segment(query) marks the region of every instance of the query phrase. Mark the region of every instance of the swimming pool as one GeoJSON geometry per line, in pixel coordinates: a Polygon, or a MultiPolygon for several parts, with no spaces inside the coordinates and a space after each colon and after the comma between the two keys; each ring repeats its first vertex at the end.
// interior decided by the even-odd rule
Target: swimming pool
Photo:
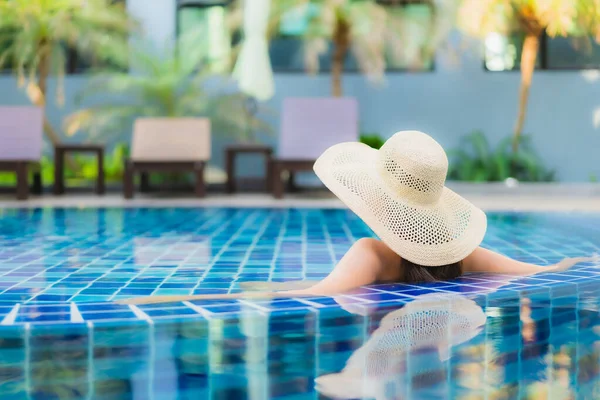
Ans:
{"type": "MultiPolygon", "coordinates": [[[[203,209],[49,209],[0,209],[0,399],[318,399],[322,398],[501,399],[600,399],[600,268],[585,263],[563,274],[545,274],[527,278],[482,275],[465,277],[452,282],[423,285],[378,285],[335,298],[284,299],[269,301],[202,301],[133,307],[111,303],[115,299],[157,294],[222,293],[238,291],[240,281],[319,279],[327,274],[356,238],[372,235],[369,229],[351,213],[343,210],[203,209]]],[[[569,256],[589,255],[600,248],[600,214],[491,214],[485,246],[522,260],[548,264],[569,256]]]]}

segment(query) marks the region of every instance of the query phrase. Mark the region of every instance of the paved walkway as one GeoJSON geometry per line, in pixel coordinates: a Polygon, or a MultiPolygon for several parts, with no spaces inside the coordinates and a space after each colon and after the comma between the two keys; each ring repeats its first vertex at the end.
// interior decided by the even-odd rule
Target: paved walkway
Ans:
{"type": "MultiPolygon", "coordinates": [[[[204,200],[181,194],[166,195],[162,194],[138,195],[132,200],[125,200],[120,193],[109,194],[101,197],[91,194],[67,194],[59,197],[48,194],[40,197],[33,197],[27,201],[17,201],[11,196],[7,194],[0,196],[0,207],[8,208],[17,207],[203,207],[300,207],[339,208],[345,206],[326,190],[287,195],[283,200],[277,200],[266,194],[238,194],[234,195],[210,194],[204,200]]],[[[600,212],[600,184],[524,184],[511,188],[503,184],[461,184],[449,184],[449,186],[486,211],[581,211],[600,212]]]]}

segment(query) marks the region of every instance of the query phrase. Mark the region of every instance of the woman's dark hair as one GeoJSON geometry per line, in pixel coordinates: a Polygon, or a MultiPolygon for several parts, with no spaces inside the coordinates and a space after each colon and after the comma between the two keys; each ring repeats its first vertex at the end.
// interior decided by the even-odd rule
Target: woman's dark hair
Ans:
{"type": "Polygon", "coordinates": [[[409,283],[432,282],[450,280],[454,279],[462,275],[462,271],[461,262],[442,266],[432,267],[426,267],[411,262],[403,258],[401,261],[401,266],[404,276],[404,282],[409,283]]]}

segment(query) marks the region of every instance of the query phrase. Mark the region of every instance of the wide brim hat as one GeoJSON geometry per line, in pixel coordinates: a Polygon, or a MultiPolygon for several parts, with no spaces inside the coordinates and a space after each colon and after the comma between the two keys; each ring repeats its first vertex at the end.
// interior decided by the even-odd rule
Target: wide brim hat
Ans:
{"type": "Polygon", "coordinates": [[[448,164],[447,156],[441,146],[427,134],[417,131],[402,131],[395,134],[378,150],[357,142],[341,143],[328,148],[315,162],[314,171],[327,188],[332,192],[366,223],[377,236],[402,258],[417,264],[431,267],[448,265],[461,261],[473,252],[480,244],[486,232],[487,222],[484,212],[445,186],[448,164]]]}

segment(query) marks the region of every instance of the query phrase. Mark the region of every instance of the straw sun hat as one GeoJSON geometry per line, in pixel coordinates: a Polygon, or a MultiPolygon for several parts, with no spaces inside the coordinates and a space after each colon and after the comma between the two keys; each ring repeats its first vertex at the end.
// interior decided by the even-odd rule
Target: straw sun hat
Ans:
{"type": "Polygon", "coordinates": [[[322,182],[373,230],[377,236],[402,258],[417,264],[430,267],[447,265],[463,260],[477,248],[483,239],[487,225],[485,213],[466,200],[444,186],[449,164],[444,150],[433,138],[419,131],[402,131],[394,134],[378,151],[362,143],[343,143],[332,146],[319,157],[314,166],[314,170],[322,182]]]}

